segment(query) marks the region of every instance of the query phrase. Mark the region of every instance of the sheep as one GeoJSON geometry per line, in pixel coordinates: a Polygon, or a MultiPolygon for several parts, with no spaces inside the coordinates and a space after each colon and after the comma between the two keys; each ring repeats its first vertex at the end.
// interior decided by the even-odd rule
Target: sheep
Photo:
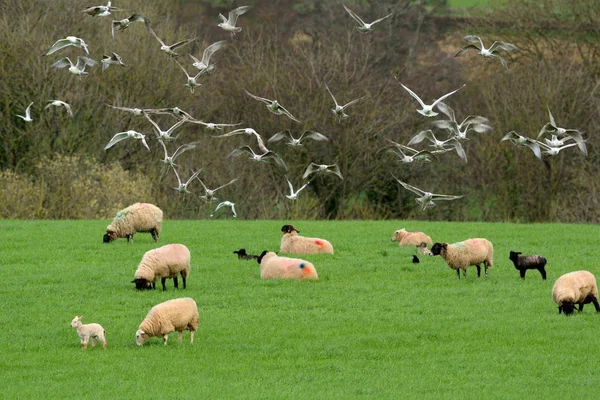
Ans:
{"type": "Polygon", "coordinates": [[[432,240],[429,236],[422,232],[407,232],[405,228],[395,231],[391,239],[392,242],[399,242],[399,246],[415,246],[419,245],[424,242],[429,246],[433,245],[432,244],[432,240]]]}
{"type": "Polygon", "coordinates": [[[174,287],[178,289],[178,274],[181,275],[183,282],[183,288],[186,289],[186,279],[189,275],[190,271],[190,251],[184,244],[170,244],[158,248],[147,251],[143,256],[136,270],[132,283],[135,283],[136,289],[155,289],[155,283],[159,277],[161,280],[163,291],[167,289],[165,283],[167,278],[173,278],[174,282],[174,287]]]}
{"type": "Polygon", "coordinates": [[[537,269],[541,274],[543,280],[546,280],[546,275],[545,266],[547,262],[546,258],[540,255],[521,256],[521,252],[510,251],[509,258],[513,263],[516,269],[520,271],[520,278],[525,279],[526,270],[531,269],[537,269]]]}
{"type": "Polygon", "coordinates": [[[479,278],[481,270],[480,265],[483,262],[485,266],[485,277],[488,278],[488,268],[493,266],[493,246],[491,242],[483,238],[475,238],[452,244],[444,243],[436,243],[432,246],[430,256],[441,255],[449,267],[456,270],[458,279],[460,279],[460,270],[463,269],[463,275],[466,279],[466,270],[468,266],[473,265],[477,266],[477,274],[479,278]]]}
{"type": "Polygon", "coordinates": [[[280,257],[275,253],[266,250],[262,252],[257,261],[260,265],[262,279],[318,279],[318,274],[313,264],[305,260],[294,258],[280,257]]]}
{"type": "Polygon", "coordinates": [[[417,253],[421,254],[422,255],[430,255],[430,253],[431,253],[429,249],[427,249],[427,243],[425,242],[421,242],[420,244],[416,245],[417,253]]]}
{"type": "Polygon", "coordinates": [[[281,241],[280,252],[286,253],[303,254],[307,254],[326,253],[333,254],[334,252],[332,244],[328,240],[317,238],[311,238],[300,236],[298,236],[299,231],[295,229],[292,225],[284,225],[281,229],[283,233],[283,236],[281,241]]]}
{"type": "Polygon", "coordinates": [[[564,274],[557,279],[552,290],[552,296],[553,300],[558,306],[558,313],[564,312],[567,316],[573,313],[576,304],[579,304],[579,312],[583,310],[584,304],[593,303],[597,312],[600,312],[600,306],[598,302],[598,291],[595,276],[588,271],[582,270],[564,274]]]}
{"type": "Polygon", "coordinates": [[[239,249],[241,250],[233,251],[234,254],[237,254],[239,260],[249,260],[258,259],[259,256],[246,253],[246,249],[244,248],[239,249]]]}
{"type": "Polygon", "coordinates": [[[87,349],[88,342],[91,337],[92,341],[92,348],[95,348],[98,338],[102,343],[104,350],[107,346],[105,331],[103,327],[99,324],[95,323],[86,324],[82,324],[81,319],[82,321],[83,316],[75,316],[70,324],[72,328],[76,328],[78,336],[79,336],[82,348],[87,349]]]}
{"type": "Polygon", "coordinates": [[[136,203],[118,212],[112,222],[107,228],[103,240],[104,243],[109,243],[119,238],[127,238],[128,242],[133,242],[133,235],[137,232],[147,232],[151,233],[153,240],[157,243],[162,227],[163,213],[161,209],[152,204],[146,203],[136,203]]]}
{"type": "Polygon", "coordinates": [[[151,337],[163,337],[163,344],[167,346],[168,336],[170,332],[178,331],[178,341],[182,344],[183,331],[188,330],[191,332],[190,337],[190,344],[193,344],[195,331],[197,330],[199,322],[199,315],[196,302],[191,298],[178,298],[163,302],[152,307],[144,319],[140,324],[136,334],[136,343],[139,347],[151,337]]]}

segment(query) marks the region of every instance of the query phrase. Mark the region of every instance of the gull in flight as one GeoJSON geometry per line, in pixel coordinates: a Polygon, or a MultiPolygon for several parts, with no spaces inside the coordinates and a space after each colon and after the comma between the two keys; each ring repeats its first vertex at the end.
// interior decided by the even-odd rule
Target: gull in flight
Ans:
{"type": "Polygon", "coordinates": [[[105,55],[104,54],[102,60],[101,58],[102,69],[103,73],[110,65],[119,65],[125,67],[127,65],[123,63],[122,58],[118,54],[113,52],[111,56],[105,55]]]}
{"type": "Polygon", "coordinates": [[[225,127],[233,127],[241,125],[242,123],[231,124],[221,123],[207,123],[203,121],[194,119],[189,121],[190,123],[199,124],[203,125],[206,129],[213,131],[217,130],[221,130],[225,127]]]}
{"type": "Polygon", "coordinates": [[[176,106],[176,107],[156,109],[145,109],[144,112],[151,114],[171,115],[179,119],[186,118],[189,120],[195,120],[190,114],[181,109],[176,106]]]}
{"type": "Polygon", "coordinates": [[[208,202],[212,202],[218,200],[214,195],[215,192],[227,186],[232,184],[237,181],[237,178],[234,179],[225,184],[218,187],[214,189],[209,189],[199,177],[198,179],[202,185],[205,191],[205,195],[199,197],[208,202]]]}
{"type": "Polygon", "coordinates": [[[63,101],[59,100],[49,100],[47,105],[43,109],[47,109],[52,106],[63,107],[67,110],[67,112],[72,119],[73,115],[71,107],[69,104],[63,101]]]}
{"type": "Polygon", "coordinates": [[[394,14],[392,13],[391,13],[370,23],[366,23],[355,13],[347,7],[343,5],[344,8],[351,17],[358,23],[357,30],[362,33],[366,33],[372,31],[372,26],[377,23],[382,21],[392,16],[394,14]]]}
{"type": "Polygon", "coordinates": [[[464,195],[458,196],[452,195],[436,194],[422,190],[399,180],[399,179],[394,176],[395,179],[406,189],[414,193],[419,197],[416,198],[416,202],[421,205],[422,210],[436,206],[434,201],[445,200],[454,200],[459,199],[464,197],[464,195]]]}
{"type": "Polygon", "coordinates": [[[133,139],[140,140],[148,152],[150,150],[145,139],[145,135],[144,135],[133,130],[128,130],[128,131],[117,133],[113,137],[109,142],[104,148],[105,151],[110,148],[119,142],[128,139],[133,139]]]}
{"type": "Polygon", "coordinates": [[[334,174],[343,180],[343,177],[341,173],[340,169],[337,164],[328,165],[322,164],[317,164],[312,162],[307,168],[303,174],[302,179],[305,179],[313,173],[317,172],[328,173],[334,174]]]}
{"type": "Polygon", "coordinates": [[[35,102],[31,102],[28,107],[27,107],[25,112],[25,116],[15,114],[16,116],[22,119],[26,122],[32,122],[33,120],[31,117],[31,107],[34,103],[35,102]]]}
{"type": "Polygon", "coordinates": [[[44,56],[50,55],[62,49],[70,46],[79,47],[83,49],[86,54],[90,54],[88,48],[84,40],[78,37],[72,36],[68,36],[64,39],[61,39],[55,42],[51,48],[46,51],[43,55],[44,56]]]}
{"type": "Polygon", "coordinates": [[[287,137],[289,139],[286,144],[290,146],[295,147],[302,146],[302,141],[306,139],[312,139],[318,141],[328,141],[329,139],[321,133],[314,131],[307,130],[302,133],[299,138],[294,138],[289,130],[285,130],[277,133],[267,140],[270,142],[274,142],[279,141],[287,137]]]}
{"type": "Polygon", "coordinates": [[[249,92],[245,89],[245,93],[251,97],[266,104],[267,109],[274,114],[279,115],[285,115],[291,119],[297,122],[301,122],[296,118],[287,110],[282,106],[281,106],[277,100],[271,100],[254,95],[249,92]]]}
{"type": "Polygon", "coordinates": [[[114,109],[131,113],[135,116],[141,116],[145,114],[146,113],[150,114],[155,113],[153,114],[159,113],[157,112],[161,110],[155,109],[148,109],[134,108],[122,107],[111,105],[107,103],[105,103],[105,105],[114,109]]]}
{"type": "Polygon", "coordinates": [[[174,189],[181,193],[191,193],[188,189],[188,187],[192,180],[194,180],[199,174],[203,169],[204,168],[201,168],[194,172],[186,182],[182,182],[182,181],[179,174],[176,169],[172,167],[173,171],[174,171],[178,181],[178,187],[174,187],[174,189]]]}
{"type": "MultiPolygon", "coordinates": [[[[452,136],[445,140],[439,140],[435,137],[434,133],[430,130],[426,130],[421,132],[420,132],[411,139],[406,145],[409,146],[419,143],[426,139],[432,143],[430,147],[433,147],[435,151],[443,152],[450,151],[453,149],[455,149],[460,158],[467,162],[467,157],[463,147],[456,136],[452,136]]],[[[432,152],[434,154],[438,153],[432,152]]]]}
{"type": "Polygon", "coordinates": [[[195,76],[190,76],[185,68],[175,59],[175,61],[183,71],[187,78],[187,82],[183,85],[188,87],[189,88],[191,93],[194,93],[196,87],[200,87],[202,85],[196,81],[202,75],[207,72],[208,72],[208,69],[204,69],[199,71],[195,76]]]}
{"type": "Polygon", "coordinates": [[[98,64],[96,61],[87,57],[81,56],[77,56],[77,64],[73,64],[71,60],[67,57],[62,58],[50,66],[56,68],[63,68],[69,65],[68,71],[75,75],[77,75],[81,78],[89,73],[85,71],[86,64],[92,67],[98,64]]]}
{"type": "Polygon", "coordinates": [[[213,54],[223,46],[227,41],[223,40],[224,41],[219,41],[212,44],[205,48],[203,52],[202,59],[200,60],[192,55],[190,53],[190,57],[194,60],[193,66],[201,71],[205,70],[209,73],[213,71],[215,68],[214,64],[210,64],[210,59],[213,54]]]}
{"type": "Polygon", "coordinates": [[[454,57],[461,55],[471,50],[476,50],[482,56],[486,58],[499,58],[504,68],[508,70],[507,64],[503,57],[500,54],[498,50],[512,51],[519,50],[515,45],[505,42],[495,41],[490,47],[486,49],[483,44],[482,40],[477,36],[470,35],[465,37],[462,39],[469,42],[472,44],[467,45],[457,52],[454,57]],[[480,46],[477,45],[478,42],[480,46]]]}
{"type": "Polygon", "coordinates": [[[226,157],[237,157],[244,153],[246,153],[250,155],[249,159],[258,162],[263,162],[269,159],[273,159],[275,163],[285,170],[287,170],[287,166],[281,157],[276,153],[272,151],[268,151],[262,154],[256,154],[250,146],[243,146],[234,150],[226,157]]]}
{"type": "Polygon", "coordinates": [[[540,147],[539,142],[533,139],[523,136],[519,135],[516,131],[509,131],[500,141],[504,141],[508,140],[515,145],[522,146],[530,148],[533,152],[535,156],[541,160],[542,156],[540,147]]]}
{"type": "Polygon", "coordinates": [[[300,192],[310,184],[310,181],[305,184],[296,191],[295,192],[292,184],[286,176],[286,180],[288,184],[290,192],[290,195],[286,195],[286,197],[290,200],[296,200],[300,192]]]}
{"type": "Polygon", "coordinates": [[[237,22],[238,17],[249,11],[252,6],[242,6],[230,11],[227,18],[223,15],[219,13],[219,18],[223,21],[217,25],[224,30],[230,32],[232,36],[241,31],[243,28],[235,26],[237,22]]]}
{"type": "Polygon", "coordinates": [[[264,153],[266,153],[270,151],[265,145],[263,140],[261,136],[254,129],[250,128],[240,128],[227,133],[221,135],[213,136],[211,137],[218,138],[229,137],[235,135],[245,133],[243,134],[252,135],[257,139],[258,146],[260,150],[264,153]]]}
{"type": "Polygon", "coordinates": [[[175,159],[188,150],[196,148],[200,143],[199,141],[186,144],[180,146],[175,150],[171,156],[168,155],[167,149],[165,144],[163,140],[159,140],[159,142],[162,146],[164,150],[164,158],[162,162],[172,167],[178,166],[174,163],[175,159]]]}
{"type": "Polygon", "coordinates": [[[164,131],[159,127],[157,123],[150,118],[148,114],[144,113],[144,115],[149,122],[153,125],[157,139],[164,141],[170,141],[176,139],[176,137],[172,137],[172,135],[176,129],[180,127],[184,123],[188,120],[184,118],[178,121],[168,129],[169,130],[164,131]]]}
{"type": "Polygon", "coordinates": [[[83,13],[85,13],[93,17],[97,16],[102,17],[110,15],[112,11],[123,11],[123,9],[119,9],[111,6],[111,1],[108,1],[107,5],[105,6],[93,6],[81,11],[83,13]]]}
{"type": "MultiPolygon", "coordinates": [[[[544,125],[537,138],[538,139],[545,133],[550,133],[554,135],[568,138],[572,138],[577,144],[579,149],[587,156],[587,149],[584,140],[580,131],[575,129],[569,129],[558,127],[552,114],[549,108],[548,109],[549,119],[548,123],[544,125]]],[[[558,145],[561,146],[562,144],[558,145]]]]}
{"type": "Polygon", "coordinates": [[[120,20],[113,20],[111,27],[111,35],[114,41],[115,38],[114,33],[116,27],[118,31],[123,31],[127,29],[132,23],[137,22],[143,22],[149,30],[150,28],[150,20],[140,14],[135,13],[127,18],[120,20]]]}
{"type": "Polygon", "coordinates": [[[335,104],[335,107],[331,110],[335,117],[339,120],[341,120],[349,117],[349,115],[345,113],[345,109],[350,106],[354,104],[360,100],[364,98],[364,96],[353,100],[349,102],[344,105],[340,105],[330,90],[328,86],[324,81],[323,83],[326,89],[332,98],[335,104]]]}
{"type": "Polygon", "coordinates": [[[449,120],[443,120],[433,121],[432,125],[438,128],[450,131],[451,135],[460,140],[466,140],[467,132],[471,129],[478,133],[486,133],[492,130],[492,127],[486,124],[489,122],[487,118],[481,116],[473,115],[468,116],[458,125],[454,111],[449,106],[442,102],[437,103],[438,109],[444,114],[448,116],[449,120]]]}
{"type": "Polygon", "coordinates": [[[546,143],[543,143],[538,141],[539,146],[542,148],[542,153],[543,155],[554,156],[558,154],[563,149],[578,145],[578,144],[579,143],[575,142],[569,144],[563,145],[559,147],[551,146],[546,143]]]}
{"type": "MultiPolygon", "coordinates": [[[[460,88],[453,91],[444,95],[436,100],[430,105],[426,105],[419,97],[419,96],[399,81],[398,81],[405,90],[413,97],[418,101],[422,109],[416,111],[424,116],[429,117],[433,117],[439,114],[432,110],[437,104],[446,98],[458,91],[460,88]]],[[[467,85],[466,84],[462,84],[461,88],[467,85]]]]}
{"type": "Polygon", "coordinates": [[[430,162],[434,159],[437,160],[436,155],[432,152],[424,150],[420,151],[416,150],[412,148],[395,142],[389,139],[385,139],[392,144],[377,151],[380,151],[386,149],[390,152],[397,156],[400,162],[404,164],[417,163],[430,162]],[[411,153],[413,154],[406,154],[411,153]]]}
{"type": "Polygon", "coordinates": [[[146,25],[149,31],[155,38],[160,44],[160,50],[164,52],[170,56],[168,57],[176,57],[181,55],[173,50],[178,47],[194,42],[195,38],[183,40],[175,43],[171,45],[166,45],[164,41],[156,34],[149,24],[146,25]]]}
{"type": "Polygon", "coordinates": [[[224,201],[220,203],[216,206],[216,207],[212,214],[211,213],[210,217],[213,217],[216,212],[223,207],[230,207],[234,218],[238,216],[237,215],[235,209],[235,203],[233,203],[229,201],[224,201]]]}

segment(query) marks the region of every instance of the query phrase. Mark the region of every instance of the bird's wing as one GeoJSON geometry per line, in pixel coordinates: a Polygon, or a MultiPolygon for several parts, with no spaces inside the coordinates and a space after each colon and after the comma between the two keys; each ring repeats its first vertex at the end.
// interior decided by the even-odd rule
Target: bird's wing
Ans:
{"type": "Polygon", "coordinates": [[[305,179],[317,169],[318,169],[318,166],[314,163],[311,162],[305,171],[302,177],[302,179],[305,179]]]}
{"type": "Polygon", "coordinates": [[[241,14],[242,15],[251,9],[252,6],[241,6],[229,12],[228,17],[227,23],[232,26],[235,26],[238,18],[241,14]]]}
{"type": "Polygon", "coordinates": [[[84,65],[89,65],[87,66],[93,67],[97,65],[99,63],[98,62],[90,58],[83,56],[78,56],[77,68],[79,69],[83,69],[84,65]],[[81,68],[80,66],[81,63],[81,68]]]}
{"type": "Polygon", "coordinates": [[[496,50],[497,49],[508,51],[514,51],[519,50],[518,47],[512,44],[504,42],[498,41],[497,41],[492,44],[488,50],[491,52],[496,50]]]}
{"type": "Polygon", "coordinates": [[[329,139],[324,135],[318,132],[314,131],[306,131],[302,134],[308,139],[312,139],[318,141],[328,141],[329,139]]]}
{"type": "Polygon", "coordinates": [[[73,118],[73,114],[71,106],[68,103],[64,102],[61,101],[61,105],[64,106],[71,118],[73,118]]]}
{"type": "Polygon", "coordinates": [[[491,56],[496,58],[500,59],[502,66],[507,70],[508,70],[508,66],[505,59],[496,51],[492,51],[494,52],[491,52],[491,56]]]}
{"type": "Polygon", "coordinates": [[[458,140],[454,140],[455,143],[452,145],[454,146],[457,153],[460,158],[467,162],[467,156],[465,151],[462,145],[458,140]]]}
{"type": "Polygon", "coordinates": [[[432,121],[431,124],[432,125],[438,128],[443,129],[453,130],[454,131],[458,129],[457,126],[456,122],[448,120],[439,120],[435,121],[432,121]]]}
{"type": "Polygon", "coordinates": [[[514,131],[511,131],[502,137],[501,141],[511,140],[515,140],[519,139],[520,135],[514,131]]]}
{"type": "Polygon", "coordinates": [[[438,201],[439,200],[452,200],[459,199],[464,197],[464,195],[450,195],[436,194],[432,194],[432,200],[438,201]]]}
{"type": "Polygon", "coordinates": [[[166,46],[166,45],[163,40],[159,37],[151,27],[152,26],[148,25],[148,30],[151,34],[161,45],[162,46],[166,46]]]}
{"type": "Polygon", "coordinates": [[[148,152],[150,152],[150,149],[147,143],[144,135],[141,135],[140,139],[144,147],[145,147],[148,152]]]}
{"type": "Polygon", "coordinates": [[[184,118],[183,118],[178,121],[167,130],[166,133],[167,135],[171,135],[176,129],[180,127],[183,123],[188,122],[188,120],[184,115],[184,118]]]}
{"type": "Polygon", "coordinates": [[[455,122],[456,120],[455,114],[453,110],[453,109],[443,102],[441,102],[441,101],[437,103],[437,107],[439,111],[446,115],[450,120],[455,122]]]}
{"type": "Polygon", "coordinates": [[[311,182],[312,181],[310,181],[306,183],[301,187],[297,190],[296,194],[300,193],[303,189],[307,187],[311,182]]]}
{"type": "Polygon", "coordinates": [[[474,125],[481,124],[485,124],[490,121],[486,118],[481,116],[473,115],[468,115],[462,122],[459,126],[460,127],[461,127],[472,124],[474,125]]]}
{"type": "Polygon", "coordinates": [[[155,129],[158,138],[159,136],[160,138],[160,134],[162,131],[156,122],[152,120],[146,112],[143,112],[143,114],[148,121],[152,124],[155,129]]]}
{"type": "Polygon", "coordinates": [[[57,41],[47,50],[47,52],[43,54],[45,56],[50,55],[61,49],[69,46],[72,45],[71,41],[67,39],[61,39],[57,41]]]}
{"type": "Polygon", "coordinates": [[[469,44],[471,45],[467,45],[458,51],[454,56],[455,57],[459,56],[471,50],[475,50],[479,52],[480,50],[481,49],[477,46],[473,44],[469,44]]]}
{"type": "Polygon", "coordinates": [[[341,173],[340,169],[337,164],[333,164],[335,165],[331,165],[328,169],[331,173],[333,173],[339,177],[339,178],[343,180],[343,177],[341,173]]]}
{"type": "Polygon", "coordinates": [[[279,165],[282,169],[286,170],[288,169],[286,164],[282,158],[276,153],[272,151],[267,151],[267,152],[263,154],[263,158],[272,158],[278,166],[279,165]]]}
{"type": "Polygon", "coordinates": [[[210,58],[214,53],[215,52],[221,48],[223,44],[224,44],[228,41],[222,40],[224,41],[219,41],[212,44],[205,48],[203,52],[202,59],[202,63],[206,64],[204,65],[209,65],[210,58]]]}
{"type": "Polygon", "coordinates": [[[72,65],[72,64],[69,58],[67,57],[63,57],[65,58],[60,59],[51,65],[52,68],[64,68],[64,67],[72,65]]]}
{"type": "Polygon", "coordinates": [[[144,22],[148,29],[149,28],[150,28],[151,21],[147,18],[140,14],[134,13],[127,19],[131,22],[129,23],[138,22],[144,22]]]}
{"type": "Polygon", "coordinates": [[[187,185],[200,174],[201,171],[202,173],[203,168],[201,168],[199,169],[193,173],[187,181],[186,184],[187,185]]]}
{"type": "Polygon", "coordinates": [[[255,154],[253,150],[248,146],[243,146],[233,150],[227,157],[237,157],[244,153],[248,153],[253,155],[255,154]]]}
{"type": "MultiPolygon", "coordinates": [[[[489,132],[494,129],[490,126],[486,124],[472,124],[472,127],[473,130],[478,133],[485,133],[489,132]]],[[[471,125],[471,124],[467,124],[470,125],[471,125]]]]}
{"type": "Polygon", "coordinates": [[[289,136],[291,137],[290,131],[289,130],[285,130],[275,134],[267,140],[269,141],[267,142],[274,142],[279,141],[287,136],[289,136]]]}
{"type": "Polygon", "coordinates": [[[223,188],[231,184],[232,184],[237,181],[238,178],[235,178],[233,179],[227,183],[218,187],[213,190],[213,192],[214,192],[223,188]]]}
{"type": "Polygon", "coordinates": [[[245,133],[245,129],[237,129],[230,132],[220,135],[213,135],[210,137],[218,138],[229,137],[238,134],[245,133]]]}
{"type": "Polygon", "coordinates": [[[533,140],[525,142],[525,145],[531,149],[536,157],[541,160],[542,160],[542,156],[540,147],[539,142],[533,140]]]}
{"type": "Polygon", "coordinates": [[[363,99],[366,96],[362,96],[362,97],[355,99],[349,102],[342,106],[342,109],[345,109],[350,106],[363,99]]]}
{"type": "Polygon", "coordinates": [[[371,25],[373,25],[382,21],[392,16],[394,14],[392,13],[389,14],[372,22],[371,25]]]}
{"type": "MultiPolygon", "coordinates": [[[[421,107],[425,108],[426,106],[416,93],[415,93],[399,81],[398,81],[405,90],[413,97],[418,101],[421,106],[421,107]]],[[[396,80],[398,80],[397,77],[396,80]]]]}
{"type": "Polygon", "coordinates": [[[227,23],[228,20],[227,19],[223,14],[219,13],[218,17],[222,20],[222,23],[227,23]]]}
{"type": "Polygon", "coordinates": [[[392,174],[393,177],[406,189],[420,196],[424,195],[425,193],[426,192],[422,190],[406,183],[400,180],[392,174]]]}
{"type": "Polygon", "coordinates": [[[109,142],[104,148],[104,150],[106,150],[110,148],[116,144],[117,143],[128,138],[130,133],[126,132],[121,132],[116,134],[115,134],[109,142]]]}
{"type": "Polygon", "coordinates": [[[174,60],[176,63],[182,70],[188,78],[189,80],[190,76],[185,68],[181,65],[177,59],[174,59],[174,60]]]}
{"type": "Polygon", "coordinates": [[[461,87],[451,92],[444,95],[435,101],[432,105],[433,108],[437,103],[438,103],[444,99],[448,97],[453,94],[459,90],[463,87],[467,85],[465,84],[464,83],[461,87]]]}
{"type": "Polygon", "coordinates": [[[198,63],[199,65],[200,61],[200,60],[191,54],[188,55],[192,58],[192,61],[193,59],[194,63],[198,63]]]}
{"type": "Polygon", "coordinates": [[[293,195],[294,193],[294,189],[292,184],[286,176],[286,181],[287,181],[290,192],[290,195],[293,195]]]}
{"type": "Polygon", "coordinates": [[[256,100],[258,100],[268,105],[272,103],[272,100],[271,100],[257,96],[252,94],[246,90],[244,90],[246,94],[255,99],[256,100]]]}
{"type": "Polygon", "coordinates": [[[26,117],[29,118],[31,117],[31,107],[34,103],[35,102],[31,102],[26,109],[26,117]]]}
{"type": "Polygon", "coordinates": [[[432,142],[433,142],[437,141],[431,130],[425,130],[420,132],[411,139],[407,144],[407,146],[409,146],[420,143],[421,142],[425,139],[427,139],[432,142]]]}
{"type": "Polygon", "coordinates": [[[174,49],[176,48],[192,42],[196,40],[196,38],[191,38],[193,39],[187,39],[177,42],[169,47],[172,49],[174,49]]]}
{"type": "Polygon", "coordinates": [[[279,106],[279,107],[282,113],[284,114],[294,121],[295,121],[299,123],[302,122],[299,120],[290,113],[287,109],[280,105],[279,106]]]}
{"type": "Polygon", "coordinates": [[[549,108],[550,107],[547,107],[549,116],[550,124],[551,126],[555,127],[557,126],[554,118],[549,108]]]}
{"type": "Polygon", "coordinates": [[[366,25],[364,21],[355,13],[343,4],[342,4],[344,8],[347,12],[356,22],[362,26],[366,25]]]}
{"type": "Polygon", "coordinates": [[[333,99],[336,106],[336,107],[340,105],[338,103],[334,96],[330,90],[328,86],[324,81],[323,84],[325,87],[327,91],[330,95],[332,99],[333,99]]]}
{"type": "Polygon", "coordinates": [[[463,36],[463,40],[467,41],[471,43],[479,43],[481,47],[482,50],[484,47],[483,43],[480,37],[478,36],[472,35],[468,35],[464,37],[463,36]]]}
{"type": "MultiPolygon", "coordinates": [[[[160,143],[164,150],[164,152],[165,160],[168,156],[168,154],[166,146],[163,141],[164,140],[158,139],[159,143],[160,143]]],[[[175,152],[172,158],[173,160],[175,156],[175,155],[179,149],[179,147],[175,152]]],[[[184,146],[180,146],[180,148],[182,147],[184,146]]]]}

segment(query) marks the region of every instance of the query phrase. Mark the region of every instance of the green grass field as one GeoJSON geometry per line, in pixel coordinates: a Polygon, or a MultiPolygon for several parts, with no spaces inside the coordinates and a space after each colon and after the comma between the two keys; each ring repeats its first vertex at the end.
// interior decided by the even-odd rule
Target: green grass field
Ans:
{"type": "Polygon", "coordinates": [[[406,221],[361,222],[243,221],[213,221],[165,221],[159,245],[180,242],[191,248],[193,266],[186,290],[175,291],[171,280],[167,290],[136,292],[130,282],[143,253],[155,246],[148,234],[137,234],[132,245],[123,240],[104,245],[101,238],[108,221],[0,221],[0,257],[4,283],[0,286],[1,300],[2,398],[124,398],[128,399],[179,398],[290,398],[517,399],[589,398],[599,387],[595,361],[600,350],[598,327],[600,320],[592,305],[571,317],[559,316],[550,291],[558,275],[582,268],[599,275],[598,250],[600,231],[597,225],[458,223],[406,221]],[[291,222],[305,235],[327,238],[335,245],[335,255],[304,256],[316,265],[319,281],[261,281],[257,262],[239,261],[231,252],[243,246],[255,254],[264,249],[279,250],[280,226],[291,222]],[[389,241],[394,230],[404,227],[429,233],[435,241],[453,242],[472,237],[486,237],[495,244],[495,263],[488,280],[476,278],[475,268],[469,269],[466,280],[458,280],[440,257],[427,257],[416,265],[411,263],[412,251],[389,241]],[[183,296],[194,297],[200,308],[200,326],[192,346],[187,331],[180,346],[174,332],[165,348],[157,337],[138,348],[135,344],[135,331],[149,309],[160,301],[183,296]],[[75,315],[84,315],[83,323],[98,322],[107,330],[108,349],[80,349],[77,332],[68,325],[75,315]],[[523,282],[508,259],[509,249],[542,254],[548,258],[548,281],[542,281],[538,271],[530,271],[523,282]]]}

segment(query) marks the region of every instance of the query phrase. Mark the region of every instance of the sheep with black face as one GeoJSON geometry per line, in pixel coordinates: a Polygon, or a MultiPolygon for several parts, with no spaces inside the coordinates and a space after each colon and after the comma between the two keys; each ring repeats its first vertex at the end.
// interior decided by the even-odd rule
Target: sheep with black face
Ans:
{"type": "Polygon", "coordinates": [[[161,209],[152,204],[146,203],[136,203],[118,212],[110,225],[106,228],[106,232],[103,237],[103,243],[109,243],[119,238],[127,238],[128,243],[133,241],[133,237],[136,232],[147,232],[151,233],[153,240],[157,243],[162,227],[163,213],[161,209]]]}
{"type": "Polygon", "coordinates": [[[145,253],[135,273],[134,279],[131,283],[135,283],[136,289],[154,289],[157,279],[161,279],[163,291],[167,290],[165,284],[167,278],[172,278],[174,281],[174,287],[178,289],[178,275],[181,275],[183,282],[183,288],[186,289],[186,279],[189,275],[190,271],[190,251],[184,244],[169,244],[156,249],[152,249],[145,253]]]}
{"type": "Polygon", "coordinates": [[[509,258],[513,263],[516,269],[519,270],[521,279],[525,279],[525,275],[527,270],[533,269],[537,269],[540,273],[543,279],[546,280],[546,275],[545,266],[547,262],[546,258],[540,255],[535,255],[521,256],[521,252],[510,251],[509,258]]]}
{"type": "Polygon", "coordinates": [[[432,246],[430,256],[440,255],[445,260],[449,267],[457,271],[457,276],[460,280],[460,270],[463,270],[463,275],[466,279],[466,270],[468,266],[473,265],[477,266],[477,273],[479,278],[481,270],[480,264],[483,263],[485,267],[485,277],[488,278],[488,268],[493,266],[493,246],[491,242],[484,238],[475,238],[452,244],[444,243],[436,243],[432,246]]]}
{"type": "Polygon", "coordinates": [[[582,270],[568,273],[563,275],[556,280],[552,290],[552,297],[554,301],[558,306],[559,315],[563,311],[567,316],[573,313],[577,304],[579,304],[579,312],[583,310],[584,304],[593,303],[597,312],[600,312],[600,306],[598,302],[598,290],[595,276],[589,271],[582,270]]]}

